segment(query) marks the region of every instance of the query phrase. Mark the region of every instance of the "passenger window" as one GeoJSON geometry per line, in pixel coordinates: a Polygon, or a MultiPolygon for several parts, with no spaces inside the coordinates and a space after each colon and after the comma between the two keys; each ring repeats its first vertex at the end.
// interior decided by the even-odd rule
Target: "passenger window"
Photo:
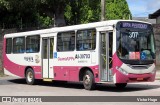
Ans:
{"type": "Polygon", "coordinates": [[[16,37],[18,38],[13,38],[13,53],[24,53],[25,51],[25,37],[16,37]]]}
{"type": "Polygon", "coordinates": [[[57,51],[74,51],[75,47],[75,32],[73,31],[69,31],[71,32],[66,32],[58,33],[57,38],[57,51]]]}
{"type": "Polygon", "coordinates": [[[85,30],[81,30],[77,31],[77,38],[76,43],[77,41],[76,47],[78,51],[93,50],[96,48],[96,30],[94,29],[89,29],[85,30]]]}
{"type": "Polygon", "coordinates": [[[27,36],[26,41],[26,52],[29,53],[34,53],[39,52],[40,46],[40,36],[38,35],[34,35],[36,36],[27,36]]]}
{"type": "Polygon", "coordinates": [[[6,38],[6,52],[7,54],[11,54],[12,50],[12,38],[8,38],[7,40],[6,38]]]}

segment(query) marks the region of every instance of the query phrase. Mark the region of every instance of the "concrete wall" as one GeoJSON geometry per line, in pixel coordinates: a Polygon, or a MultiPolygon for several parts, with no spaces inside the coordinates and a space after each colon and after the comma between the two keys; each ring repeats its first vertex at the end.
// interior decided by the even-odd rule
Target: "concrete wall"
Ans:
{"type": "Polygon", "coordinates": [[[155,36],[156,46],[156,64],[159,65],[160,65],[160,24],[154,24],[153,27],[155,36]]]}
{"type": "Polygon", "coordinates": [[[156,23],[159,24],[160,24],[160,17],[159,15],[156,19],[156,23]]]}

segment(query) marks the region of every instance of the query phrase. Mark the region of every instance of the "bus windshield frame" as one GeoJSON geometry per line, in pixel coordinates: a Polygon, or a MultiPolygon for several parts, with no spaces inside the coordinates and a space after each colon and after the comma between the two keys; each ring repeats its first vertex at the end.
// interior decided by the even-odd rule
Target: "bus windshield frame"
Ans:
{"type": "Polygon", "coordinates": [[[149,64],[153,64],[155,59],[155,42],[152,25],[150,24],[139,22],[126,22],[122,21],[124,22],[118,22],[116,26],[117,31],[116,32],[116,49],[117,55],[122,62],[128,64],[138,65],[140,64],[144,65],[149,64]]]}

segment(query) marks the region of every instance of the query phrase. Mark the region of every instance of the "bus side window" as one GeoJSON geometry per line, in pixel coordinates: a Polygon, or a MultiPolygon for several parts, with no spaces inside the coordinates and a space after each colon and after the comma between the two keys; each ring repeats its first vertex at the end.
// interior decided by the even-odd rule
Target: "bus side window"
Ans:
{"type": "Polygon", "coordinates": [[[76,43],[77,41],[76,45],[76,49],[79,51],[92,50],[94,50],[96,47],[96,30],[94,29],[87,29],[85,30],[78,30],[77,32],[77,36],[76,43]]]}
{"type": "Polygon", "coordinates": [[[12,50],[12,38],[7,38],[6,41],[6,54],[11,54],[12,50]]]}
{"type": "Polygon", "coordinates": [[[25,37],[15,37],[17,38],[13,38],[13,53],[24,53],[25,51],[25,37]]]}
{"type": "Polygon", "coordinates": [[[70,43],[69,42],[70,46],[69,44],[70,48],[69,48],[72,52],[75,48],[75,35],[73,36],[71,36],[70,43]]]}
{"type": "Polygon", "coordinates": [[[26,52],[29,53],[34,53],[39,52],[40,46],[40,36],[38,35],[34,35],[36,36],[27,36],[26,41],[26,52]]]}
{"type": "Polygon", "coordinates": [[[70,31],[68,32],[62,32],[58,33],[57,38],[57,51],[74,51],[75,47],[75,32],[74,31],[70,31]]]}

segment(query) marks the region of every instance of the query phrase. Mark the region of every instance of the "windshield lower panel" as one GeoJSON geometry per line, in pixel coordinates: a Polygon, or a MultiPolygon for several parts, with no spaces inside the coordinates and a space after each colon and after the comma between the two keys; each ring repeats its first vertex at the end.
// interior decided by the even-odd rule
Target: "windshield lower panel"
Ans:
{"type": "MultiPolygon", "coordinates": [[[[125,63],[130,64],[152,64],[154,62],[155,56],[155,46],[154,37],[151,25],[149,24],[144,24],[147,26],[143,28],[137,27],[119,27],[124,23],[119,23],[119,25],[117,25],[117,54],[120,59],[125,63]]],[[[132,24],[131,22],[130,24],[132,24]]],[[[137,22],[136,24],[138,24],[137,22]]],[[[134,24],[135,26],[135,23],[134,24]]]]}

